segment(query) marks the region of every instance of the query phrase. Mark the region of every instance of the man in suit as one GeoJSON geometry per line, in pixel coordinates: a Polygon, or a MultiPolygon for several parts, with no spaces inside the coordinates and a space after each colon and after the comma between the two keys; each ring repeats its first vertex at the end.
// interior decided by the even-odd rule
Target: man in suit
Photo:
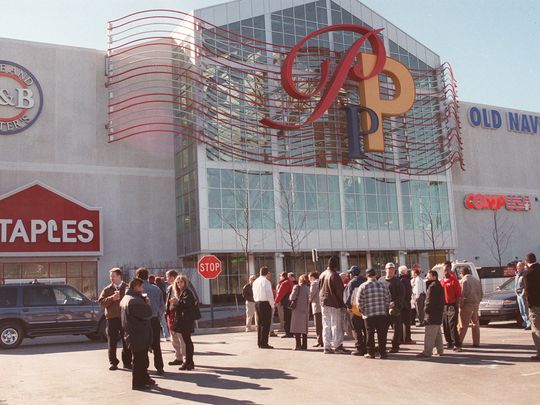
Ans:
{"type": "Polygon", "coordinates": [[[132,355],[125,341],[121,322],[120,301],[125,295],[127,287],[126,283],[122,281],[122,272],[120,268],[113,268],[109,271],[111,283],[102,290],[98,302],[105,310],[107,336],[108,344],[108,357],[110,365],[109,370],[113,371],[118,369],[119,361],[117,357],[117,344],[120,339],[122,342],[122,355],[123,367],[127,369],[131,369],[132,365],[131,359],[132,355]]]}

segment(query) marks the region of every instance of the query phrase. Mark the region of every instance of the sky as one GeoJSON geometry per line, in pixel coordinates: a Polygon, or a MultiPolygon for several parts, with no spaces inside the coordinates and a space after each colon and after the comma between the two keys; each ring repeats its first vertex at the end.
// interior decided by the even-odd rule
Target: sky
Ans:
{"type": "MultiPolygon", "coordinates": [[[[442,61],[451,62],[458,84],[458,95],[461,100],[524,110],[540,112],[540,0],[362,0],[364,4],[431,49],[440,56],[442,61]]],[[[0,37],[99,49],[107,49],[107,21],[144,9],[165,8],[187,11],[225,2],[218,0],[0,0],[0,37]]],[[[0,60],[3,53],[0,47],[0,60]]]]}

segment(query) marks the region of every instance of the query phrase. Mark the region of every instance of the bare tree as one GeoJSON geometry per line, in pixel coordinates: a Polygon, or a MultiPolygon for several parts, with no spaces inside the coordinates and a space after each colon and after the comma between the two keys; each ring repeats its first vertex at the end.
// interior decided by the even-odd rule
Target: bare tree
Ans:
{"type": "Polygon", "coordinates": [[[502,257],[507,250],[514,231],[514,225],[508,222],[508,217],[501,217],[501,216],[498,210],[493,210],[493,226],[491,230],[491,238],[485,241],[493,257],[498,263],[499,267],[502,267],[502,257]]]}
{"type": "Polygon", "coordinates": [[[250,232],[252,228],[250,220],[250,212],[251,208],[249,194],[247,187],[239,190],[237,188],[235,194],[236,207],[241,207],[241,212],[240,216],[237,216],[238,210],[235,210],[235,215],[228,217],[222,214],[222,210],[220,210],[220,216],[224,224],[228,226],[235,233],[239,240],[241,245],[245,260],[246,270],[246,274],[249,274],[250,232]]]}
{"type": "Polygon", "coordinates": [[[311,230],[306,229],[307,215],[306,210],[297,210],[294,208],[298,207],[298,202],[296,201],[297,195],[291,188],[286,187],[280,182],[280,206],[281,220],[279,223],[279,228],[284,237],[285,244],[291,249],[292,255],[292,266],[295,267],[295,261],[301,245],[311,232],[311,230]]]}
{"type": "Polygon", "coordinates": [[[429,240],[431,247],[433,258],[435,260],[437,250],[443,248],[447,238],[447,236],[444,231],[441,213],[434,213],[431,205],[421,204],[420,207],[420,216],[425,238],[429,240]]]}

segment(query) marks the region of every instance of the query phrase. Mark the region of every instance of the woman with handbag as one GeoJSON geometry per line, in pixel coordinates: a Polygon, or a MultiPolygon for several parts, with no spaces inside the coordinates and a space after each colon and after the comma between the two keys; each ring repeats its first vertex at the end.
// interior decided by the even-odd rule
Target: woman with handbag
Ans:
{"type": "Polygon", "coordinates": [[[191,290],[188,288],[189,282],[186,276],[181,274],[177,276],[173,285],[175,296],[171,300],[174,306],[175,314],[173,330],[181,335],[185,344],[186,352],[186,357],[185,361],[180,368],[180,370],[194,370],[194,363],[193,359],[194,347],[191,336],[194,330],[194,324],[195,320],[200,319],[200,313],[197,302],[191,290]]]}
{"type": "Polygon", "coordinates": [[[307,350],[307,337],[308,329],[309,307],[309,288],[307,285],[308,278],[306,274],[302,274],[299,278],[299,284],[294,286],[289,299],[289,306],[292,311],[290,332],[295,335],[296,342],[296,346],[294,350],[307,350]]]}

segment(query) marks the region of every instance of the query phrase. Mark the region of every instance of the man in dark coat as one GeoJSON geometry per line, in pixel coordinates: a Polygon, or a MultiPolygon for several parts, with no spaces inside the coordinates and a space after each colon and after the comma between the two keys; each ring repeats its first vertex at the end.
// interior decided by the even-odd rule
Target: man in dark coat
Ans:
{"type": "Polygon", "coordinates": [[[149,365],[148,351],[152,344],[152,328],[151,324],[152,314],[152,310],[146,299],[142,294],[144,290],[142,279],[136,278],[131,281],[124,297],[120,303],[122,325],[127,344],[131,351],[133,356],[132,365],[132,389],[137,390],[142,390],[149,389],[156,382],[149,377],[147,370],[149,365]]]}
{"type": "Polygon", "coordinates": [[[428,280],[426,284],[426,296],[424,309],[425,311],[425,328],[424,351],[418,354],[419,357],[432,357],[433,348],[436,347],[439,355],[442,355],[444,350],[441,330],[441,326],[443,319],[443,315],[445,303],[445,298],[444,291],[438,279],[438,273],[434,270],[428,271],[428,280]]]}
{"type": "Polygon", "coordinates": [[[529,309],[529,317],[531,324],[532,337],[536,350],[536,355],[531,356],[531,360],[536,361],[540,361],[540,265],[537,261],[536,257],[532,252],[526,255],[526,264],[528,269],[524,277],[525,295],[529,309]]]}
{"type": "Polygon", "coordinates": [[[405,292],[404,288],[400,280],[396,276],[396,269],[394,263],[387,263],[385,267],[386,271],[385,279],[384,277],[379,280],[386,284],[389,289],[391,295],[390,312],[388,316],[388,322],[387,329],[391,325],[393,325],[394,333],[392,341],[392,347],[389,353],[398,353],[400,346],[402,337],[401,316],[401,312],[404,306],[405,292]]]}
{"type": "Polygon", "coordinates": [[[411,278],[407,266],[403,265],[399,267],[399,277],[404,289],[405,294],[402,311],[401,310],[402,332],[402,343],[409,344],[413,344],[415,343],[411,338],[411,328],[412,306],[411,308],[412,291],[411,278]]]}
{"type": "Polygon", "coordinates": [[[367,331],[363,318],[355,315],[351,310],[352,308],[352,303],[351,301],[354,290],[368,280],[365,277],[361,275],[360,270],[358,266],[352,265],[349,271],[349,277],[353,276],[345,289],[344,296],[345,304],[347,308],[350,318],[354,335],[356,342],[355,341],[356,350],[350,353],[353,355],[362,356],[366,354],[367,331]]]}

